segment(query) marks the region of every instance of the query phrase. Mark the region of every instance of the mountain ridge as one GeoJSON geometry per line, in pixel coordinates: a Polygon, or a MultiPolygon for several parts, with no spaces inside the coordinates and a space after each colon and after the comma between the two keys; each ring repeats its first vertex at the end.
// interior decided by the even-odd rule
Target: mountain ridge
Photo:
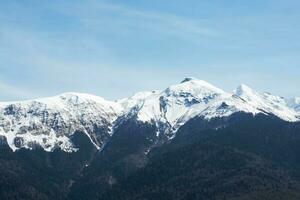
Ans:
{"type": "Polygon", "coordinates": [[[76,131],[81,131],[86,134],[97,149],[101,149],[113,134],[115,123],[125,121],[129,118],[135,118],[135,120],[155,125],[157,129],[157,138],[161,135],[166,135],[168,139],[174,138],[178,129],[192,118],[201,116],[207,120],[218,118],[227,117],[237,112],[245,112],[255,115],[259,113],[274,115],[286,121],[295,122],[300,120],[299,102],[297,98],[293,100],[287,99],[267,93],[260,93],[243,84],[238,87],[233,93],[227,92],[205,81],[192,78],[186,78],[179,84],[172,85],[161,91],[139,92],[131,97],[113,101],[109,101],[97,96],[83,93],[65,93],[52,97],[16,102],[0,102],[0,135],[5,136],[8,144],[14,151],[23,148],[33,149],[36,145],[40,146],[47,151],[53,151],[56,147],[68,152],[76,151],[69,138],[76,131]]]}

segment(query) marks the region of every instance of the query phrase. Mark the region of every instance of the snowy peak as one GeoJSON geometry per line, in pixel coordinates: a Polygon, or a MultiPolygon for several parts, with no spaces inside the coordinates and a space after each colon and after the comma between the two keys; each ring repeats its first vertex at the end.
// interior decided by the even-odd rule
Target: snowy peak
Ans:
{"type": "Polygon", "coordinates": [[[262,98],[260,94],[248,86],[244,84],[240,84],[234,92],[234,94],[243,100],[251,104],[251,105],[256,107],[263,103],[264,103],[262,98]]]}
{"type": "MultiPolygon", "coordinates": [[[[130,113],[134,113],[138,120],[143,122],[154,123],[158,125],[164,124],[164,130],[162,130],[162,134],[168,134],[171,138],[181,125],[183,125],[189,119],[200,113],[214,102],[231,96],[231,95],[207,82],[193,78],[186,78],[179,84],[173,85],[160,92],[150,93],[139,93],[126,100],[127,104],[130,104],[132,109],[130,113]],[[132,105],[133,100],[138,102],[135,107],[133,103],[132,105]]],[[[124,105],[123,100],[122,103],[124,105]]]]}
{"type": "Polygon", "coordinates": [[[57,96],[32,100],[31,101],[11,102],[1,103],[0,114],[0,135],[5,135],[9,146],[14,150],[25,147],[30,149],[37,144],[48,151],[52,151],[54,148],[58,147],[66,151],[73,151],[75,150],[69,138],[75,131],[81,131],[87,134],[93,144],[98,148],[105,142],[106,135],[109,135],[114,122],[122,111],[122,107],[117,103],[107,101],[100,97],[78,93],[66,93],[57,96]],[[101,130],[99,134],[94,135],[101,130]]]}
{"type": "Polygon", "coordinates": [[[13,105],[28,106],[36,104],[47,106],[49,109],[52,108],[58,109],[61,108],[61,109],[66,108],[73,106],[79,106],[85,104],[96,104],[106,109],[110,109],[108,108],[114,109],[118,112],[120,112],[122,108],[120,105],[114,102],[108,101],[100,97],[93,95],[81,93],[77,93],[71,92],[69,93],[64,93],[56,96],[44,98],[42,98],[30,100],[11,102],[0,102],[0,108],[5,107],[9,105],[13,105]]]}
{"type": "Polygon", "coordinates": [[[249,97],[255,95],[255,91],[251,88],[248,86],[244,84],[240,84],[242,85],[239,85],[235,91],[235,93],[237,96],[244,97],[249,97]]]}
{"type": "MultiPolygon", "coordinates": [[[[142,94],[143,97],[147,96],[147,98],[143,98],[135,112],[136,111],[137,120],[150,123],[154,122],[157,124],[167,124],[170,131],[174,133],[186,122],[193,117],[200,116],[206,119],[228,116],[236,112],[243,112],[255,114],[262,113],[267,115],[271,114],[287,121],[299,121],[299,115],[295,110],[288,107],[285,99],[281,97],[275,96],[268,93],[260,93],[243,84],[238,87],[232,95],[232,93],[228,93],[217,87],[205,81],[192,78],[186,78],[179,84],[173,85],[162,91],[149,95],[142,94]]],[[[134,95],[133,99],[139,95],[134,95]]]]}
{"type": "Polygon", "coordinates": [[[117,103],[121,105],[125,112],[128,111],[134,107],[138,106],[143,104],[145,100],[157,95],[161,92],[159,91],[147,91],[143,92],[139,92],[128,98],[124,98],[117,101],[117,103]]]}
{"type": "Polygon", "coordinates": [[[99,149],[109,140],[118,124],[130,118],[139,121],[154,124],[157,128],[157,136],[165,136],[169,139],[175,137],[177,130],[193,117],[200,117],[207,120],[214,118],[220,118],[229,116],[237,112],[243,112],[255,114],[262,113],[268,115],[272,114],[284,120],[293,122],[300,121],[300,98],[296,98],[288,100],[284,98],[266,93],[261,93],[256,91],[245,85],[241,85],[236,89],[234,93],[229,93],[205,81],[192,78],[185,78],[184,80],[161,91],[139,92],[131,97],[122,99],[117,101],[108,101],[100,97],[88,94],[78,93],[66,93],[52,97],[16,102],[0,102],[0,135],[5,136],[10,147],[14,150],[21,148],[26,148],[31,149],[37,144],[47,151],[51,151],[56,148],[60,148],[65,151],[76,151],[70,139],[72,135],[76,131],[80,131],[88,136],[93,144],[99,149]]]}
{"type": "Polygon", "coordinates": [[[298,121],[299,117],[295,110],[289,107],[286,99],[282,97],[273,95],[269,93],[260,93],[255,91],[249,87],[245,85],[240,85],[235,91],[235,95],[237,96],[253,107],[266,113],[272,114],[284,120],[289,121],[298,121]]]}
{"type": "Polygon", "coordinates": [[[194,78],[186,78],[179,84],[170,86],[170,87],[165,90],[166,91],[173,91],[174,93],[178,93],[183,92],[190,93],[194,95],[199,95],[205,93],[216,93],[221,94],[225,93],[222,89],[218,88],[211,84],[205,81],[196,79],[194,78]]]}
{"type": "Polygon", "coordinates": [[[160,100],[164,100],[167,105],[172,106],[180,105],[184,107],[190,107],[194,105],[195,104],[201,103],[205,103],[206,104],[212,100],[220,97],[221,96],[228,96],[229,94],[218,88],[204,81],[195,79],[191,79],[188,81],[184,81],[179,84],[170,86],[162,92],[160,96],[160,100]]]}
{"type": "Polygon", "coordinates": [[[170,87],[163,91],[160,97],[160,104],[163,106],[162,109],[165,113],[166,120],[170,122],[170,124],[174,125],[186,114],[191,110],[195,109],[195,106],[198,106],[197,110],[201,111],[200,105],[202,107],[206,107],[212,102],[223,97],[229,96],[231,95],[218,88],[202,80],[192,79],[187,79],[190,81],[183,81],[179,84],[170,86],[170,87]]]}

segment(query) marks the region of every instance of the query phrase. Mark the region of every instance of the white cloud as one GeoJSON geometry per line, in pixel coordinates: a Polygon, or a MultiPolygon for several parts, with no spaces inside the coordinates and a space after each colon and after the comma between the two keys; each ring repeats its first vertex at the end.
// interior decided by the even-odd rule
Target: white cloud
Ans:
{"type": "Polygon", "coordinates": [[[175,28],[179,30],[180,31],[187,32],[198,35],[207,36],[216,36],[218,35],[217,31],[200,25],[200,23],[195,20],[194,20],[184,17],[176,15],[162,13],[145,11],[141,11],[137,10],[127,7],[116,5],[102,4],[98,4],[100,8],[116,12],[122,13],[128,16],[153,20],[167,24],[171,27],[168,28],[175,28]]]}
{"type": "Polygon", "coordinates": [[[167,34],[182,38],[187,39],[199,40],[203,38],[212,38],[220,36],[220,32],[212,28],[206,26],[200,23],[200,21],[177,15],[167,13],[155,12],[143,10],[138,10],[134,8],[116,4],[112,4],[95,1],[86,1],[89,3],[81,4],[76,6],[65,8],[56,8],[64,14],[74,16],[78,18],[84,25],[92,29],[104,29],[100,25],[106,20],[111,20],[111,18],[106,18],[102,16],[105,14],[113,14],[112,18],[116,18],[123,23],[127,25],[129,24],[131,25],[127,27],[132,27],[148,29],[152,31],[160,32],[162,34],[167,34]]]}

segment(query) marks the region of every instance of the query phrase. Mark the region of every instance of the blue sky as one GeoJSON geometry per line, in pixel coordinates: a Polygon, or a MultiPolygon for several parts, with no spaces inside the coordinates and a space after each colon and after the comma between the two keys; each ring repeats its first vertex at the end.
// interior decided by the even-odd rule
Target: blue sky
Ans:
{"type": "Polygon", "coordinates": [[[137,91],[157,89],[162,89],[183,79],[190,76],[205,80],[228,91],[234,90],[241,82],[261,91],[266,91],[285,96],[300,96],[300,0],[254,0],[250,1],[232,0],[147,0],[100,0],[96,1],[62,0],[41,1],[37,0],[0,0],[0,101],[16,100],[55,95],[64,92],[82,92],[95,94],[111,100],[131,95],[137,91]]]}

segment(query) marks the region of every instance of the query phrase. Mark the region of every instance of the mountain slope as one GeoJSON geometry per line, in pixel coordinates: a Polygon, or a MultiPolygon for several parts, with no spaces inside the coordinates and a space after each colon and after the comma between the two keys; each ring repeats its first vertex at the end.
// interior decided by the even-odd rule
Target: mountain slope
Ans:
{"type": "Polygon", "coordinates": [[[179,129],[176,138],[169,143],[156,148],[150,153],[148,164],[144,167],[117,182],[112,188],[107,190],[99,199],[197,199],[241,199],[245,200],[256,199],[260,200],[287,199],[299,199],[300,164],[299,160],[300,152],[300,128],[299,123],[286,122],[277,117],[260,114],[253,117],[251,114],[237,113],[225,119],[215,119],[208,122],[201,117],[192,119],[179,129]],[[226,124],[226,127],[216,129],[220,124],[226,124]]]}
{"type": "Polygon", "coordinates": [[[69,139],[70,136],[76,131],[81,131],[85,133],[90,137],[91,141],[97,148],[101,147],[106,140],[111,134],[113,123],[121,111],[121,107],[116,103],[107,101],[99,97],[91,95],[75,93],[68,93],[57,96],[29,101],[1,103],[0,106],[0,134],[5,136],[10,147],[14,150],[18,149],[22,147],[31,149],[37,144],[47,151],[51,151],[58,147],[68,152],[76,151],[69,139]]]}
{"type": "Polygon", "coordinates": [[[238,87],[234,93],[226,92],[204,81],[186,77],[181,83],[173,85],[161,91],[141,92],[131,97],[112,102],[92,95],[68,93],[53,97],[22,102],[0,103],[0,199],[105,199],[230,199],[234,200],[261,199],[299,199],[300,165],[300,150],[299,146],[300,136],[299,112],[297,99],[291,100],[265,93],[257,92],[244,85],[238,87]]]}

